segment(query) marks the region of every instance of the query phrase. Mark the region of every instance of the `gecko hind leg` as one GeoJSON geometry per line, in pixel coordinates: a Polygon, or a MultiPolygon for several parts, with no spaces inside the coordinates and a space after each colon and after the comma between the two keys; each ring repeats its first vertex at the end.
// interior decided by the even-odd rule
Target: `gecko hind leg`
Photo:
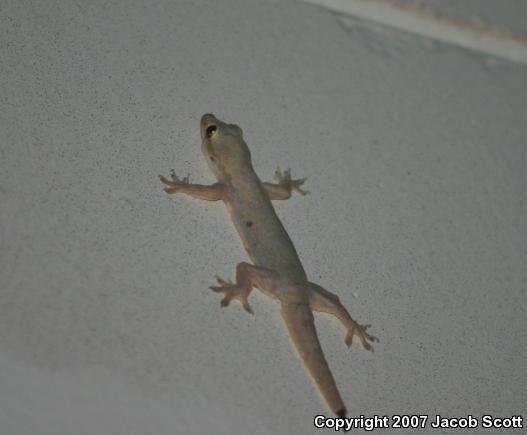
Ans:
{"type": "Polygon", "coordinates": [[[248,299],[251,292],[254,286],[258,286],[257,282],[268,277],[264,276],[273,272],[262,268],[254,266],[248,263],[243,262],[236,265],[236,282],[226,281],[218,276],[216,274],[216,279],[220,285],[210,287],[211,290],[217,293],[222,293],[226,296],[221,301],[221,306],[225,307],[230,304],[233,299],[238,299],[246,311],[251,314],[254,314],[248,299]]]}
{"type": "Polygon", "coordinates": [[[333,294],[317,284],[309,282],[309,301],[311,309],[318,312],[324,312],[332,315],[339,319],[347,330],[345,341],[347,346],[351,346],[354,335],[359,337],[365,349],[373,351],[372,343],[379,340],[375,337],[367,333],[366,330],[369,325],[360,325],[352,319],[349,313],[341,303],[337,295],[333,294]]]}
{"type": "Polygon", "coordinates": [[[222,293],[226,296],[221,301],[221,306],[228,306],[233,299],[238,299],[241,303],[244,309],[251,314],[254,314],[252,309],[248,301],[248,297],[253,287],[258,288],[269,296],[274,298],[278,297],[274,293],[275,286],[280,282],[280,278],[277,273],[265,268],[255,266],[245,262],[242,262],[237,265],[236,272],[236,283],[224,280],[218,276],[215,276],[220,286],[211,286],[210,289],[218,293],[222,293]]]}
{"type": "Polygon", "coordinates": [[[233,299],[239,300],[245,310],[250,314],[254,314],[253,310],[248,301],[248,297],[252,289],[252,286],[247,286],[243,284],[239,284],[237,279],[237,283],[233,283],[229,280],[224,280],[216,274],[216,279],[220,285],[218,286],[212,286],[209,288],[215,292],[222,293],[225,295],[221,302],[222,307],[228,306],[233,299]]]}

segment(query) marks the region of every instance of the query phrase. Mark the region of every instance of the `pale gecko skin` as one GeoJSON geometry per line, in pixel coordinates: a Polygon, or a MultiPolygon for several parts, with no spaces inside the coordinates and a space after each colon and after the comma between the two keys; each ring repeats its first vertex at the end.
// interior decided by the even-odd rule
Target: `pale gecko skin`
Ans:
{"type": "Polygon", "coordinates": [[[338,318],[347,329],[346,344],[350,347],[354,335],[358,336],[366,349],[373,350],[371,343],[378,340],[366,332],[366,327],[356,323],[334,294],[309,281],[292,242],[273,208],[271,200],[288,199],[294,189],[301,194],[307,194],[300,187],[306,179],[292,180],[288,170],[283,174],[278,170],[276,174],[277,184],[261,182],[253,168],[249,149],[244,141],[241,128],[233,124],[226,124],[211,114],[204,114],[200,123],[203,153],[218,182],[211,185],[190,184],[187,177],[180,180],[172,170],[170,179],[160,176],[167,193],[184,193],[199,199],[214,201],[221,200],[225,203],[246,250],[253,264],[243,262],[237,265],[235,284],[217,277],[219,285],[210,289],[225,294],[220,304],[225,307],[234,299],[238,299],[246,311],[253,313],[247,299],[253,287],[281,302],[281,313],[296,349],[332,412],[341,417],[346,416],[346,409],[325,358],[316,331],[312,311],[326,312],[338,318]]]}

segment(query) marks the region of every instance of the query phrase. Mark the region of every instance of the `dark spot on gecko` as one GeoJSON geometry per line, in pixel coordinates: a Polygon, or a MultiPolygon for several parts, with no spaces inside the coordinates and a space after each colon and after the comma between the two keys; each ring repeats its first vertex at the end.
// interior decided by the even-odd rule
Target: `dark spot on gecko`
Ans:
{"type": "Polygon", "coordinates": [[[214,162],[215,160],[215,158],[211,156],[210,157],[211,161],[214,162]]]}
{"type": "Polygon", "coordinates": [[[251,221],[247,221],[246,224],[246,226],[250,228],[251,226],[252,228],[253,222],[251,221]]]}
{"type": "Polygon", "coordinates": [[[345,408],[341,408],[343,409],[338,410],[336,413],[337,416],[341,418],[345,418],[347,413],[345,408]]]}

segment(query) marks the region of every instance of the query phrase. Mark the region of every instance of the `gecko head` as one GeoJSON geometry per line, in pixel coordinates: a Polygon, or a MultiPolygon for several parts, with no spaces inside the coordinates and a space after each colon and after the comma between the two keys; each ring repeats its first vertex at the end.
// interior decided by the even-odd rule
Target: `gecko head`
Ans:
{"type": "Polygon", "coordinates": [[[217,118],[211,114],[204,114],[201,119],[200,126],[202,141],[202,151],[211,169],[219,180],[229,177],[237,173],[236,171],[247,167],[251,162],[249,150],[243,139],[243,133],[241,128],[234,124],[227,124],[217,118]]]}

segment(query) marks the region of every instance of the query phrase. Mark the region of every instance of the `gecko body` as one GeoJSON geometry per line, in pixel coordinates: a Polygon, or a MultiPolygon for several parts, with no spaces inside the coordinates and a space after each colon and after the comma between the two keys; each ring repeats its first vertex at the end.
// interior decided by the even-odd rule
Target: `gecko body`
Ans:
{"type": "Polygon", "coordinates": [[[312,310],[326,312],[337,317],[347,329],[346,344],[350,347],[353,336],[358,336],[366,349],[372,350],[371,342],[378,340],[366,332],[365,328],[354,321],[335,295],[316,284],[309,282],[297,253],[291,240],[273,208],[271,200],[288,199],[294,190],[302,194],[307,193],[301,189],[304,179],[292,180],[289,171],[276,173],[277,183],[263,183],[254,171],[249,150],[244,140],[242,129],[233,124],[226,124],[211,114],[205,114],[201,119],[200,126],[202,141],[202,150],[209,166],[217,179],[217,183],[210,185],[189,184],[188,177],[180,180],[173,171],[170,178],[160,177],[167,193],[184,193],[199,199],[215,201],[220,199],[225,203],[252,264],[241,262],[236,269],[236,282],[230,282],[217,277],[219,285],[211,287],[213,291],[223,293],[222,306],[227,306],[234,299],[238,299],[246,311],[253,312],[247,299],[253,287],[281,302],[281,313],[295,347],[330,409],[337,415],[342,417],[346,415],[346,409],[324,355],[316,332],[312,310]]]}

